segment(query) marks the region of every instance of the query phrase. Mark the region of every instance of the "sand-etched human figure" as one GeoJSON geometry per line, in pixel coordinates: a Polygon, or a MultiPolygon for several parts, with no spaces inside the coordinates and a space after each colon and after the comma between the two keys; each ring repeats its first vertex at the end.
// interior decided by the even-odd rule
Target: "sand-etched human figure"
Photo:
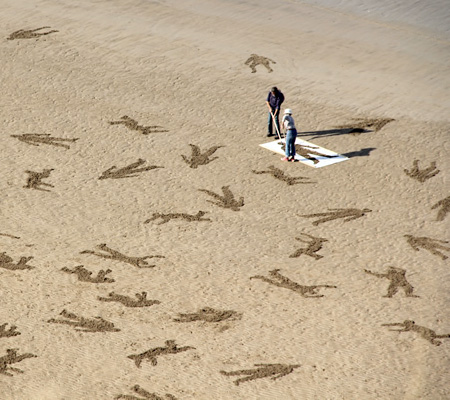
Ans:
{"type": "Polygon", "coordinates": [[[2,268],[10,270],[27,270],[34,269],[34,267],[30,265],[26,264],[34,257],[30,256],[26,257],[21,257],[19,261],[16,263],[13,262],[13,258],[9,256],[8,256],[6,252],[2,252],[1,254],[0,252],[0,268],[2,268]]]}
{"type": "Polygon", "coordinates": [[[192,168],[194,169],[201,165],[206,165],[215,160],[219,157],[210,157],[219,149],[225,146],[214,146],[202,153],[198,145],[188,144],[191,148],[192,153],[190,158],[184,155],[181,155],[182,159],[192,168]]]}
{"type": "Polygon", "coordinates": [[[153,268],[157,265],[151,265],[145,260],[151,258],[165,258],[165,256],[159,255],[153,255],[138,257],[127,256],[123,254],[118,251],[108,247],[105,243],[95,246],[104,253],[90,250],[85,250],[79,253],[82,254],[92,254],[101,258],[115,260],[124,262],[134,266],[138,268],[153,268]]]}
{"type": "Polygon", "coordinates": [[[206,200],[209,202],[220,207],[230,209],[234,211],[239,211],[244,204],[244,198],[240,196],[239,201],[235,199],[234,195],[229,188],[229,186],[222,186],[223,197],[211,191],[203,189],[199,189],[199,191],[206,193],[216,199],[216,201],[206,200]]]}
{"type": "Polygon", "coordinates": [[[48,35],[52,33],[58,32],[58,30],[51,30],[47,32],[36,32],[43,29],[50,29],[50,27],[48,26],[44,26],[39,28],[28,30],[21,29],[10,34],[10,36],[6,39],[8,40],[23,39],[28,39],[37,38],[41,36],[48,35]]]}
{"type": "Polygon", "coordinates": [[[0,338],[3,337],[11,337],[16,336],[22,334],[18,331],[17,330],[17,326],[13,325],[11,325],[9,329],[6,329],[7,323],[3,323],[5,324],[0,325],[0,338]]]}
{"type": "Polygon", "coordinates": [[[342,218],[346,222],[360,218],[364,216],[368,213],[372,211],[372,210],[366,208],[362,209],[350,208],[346,209],[342,208],[331,208],[328,212],[318,213],[306,215],[299,215],[302,217],[308,218],[325,217],[311,223],[316,226],[322,223],[342,218]]]}
{"type": "Polygon", "coordinates": [[[307,184],[314,183],[316,182],[310,181],[310,178],[304,177],[292,177],[288,175],[283,171],[282,170],[271,165],[268,170],[260,171],[252,170],[253,173],[258,174],[269,174],[275,178],[277,179],[285,182],[289,185],[302,184],[307,184]]]}
{"type": "Polygon", "coordinates": [[[209,322],[213,323],[231,319],[240,319],[243,315],[235,311],[229,310],[217,310],[209,307],[205,307],[194,313],[179,313],[178,318],[175,318],[174,321],[179,322],[189,322],[200,321],[209,322]]]}
{"type": "Polygon", "coordinates": [[[404,235],[407,239],[408,244],[415,250],[418,251],[422,248],[428,251],[434,255],[438,256],[444,260],[448,258],[448,256],[438,250],[450,251],[450,247],[442,245],[450,242],[441,240],[425,237],[417,237],[410,235],[404,235]]]}
{"type": "Polygon", "coordinates": [[[373,128],[376,132],[382,129],[386,125],[395,120],[390,118],[375,119],[357,118],[351,123],[343,125],[336,126],[336,128],[341,129],[348,129],[349,133],[357,135],[364,132],[365,128],[373,128]]]}
{"type": "Polygon", "coordinates": [[[99,178],[100,180],[107,179],[120,179],[134,177],[138,176],[138,174],[144,172],[159,168],[163,168],[165,167],[153,165],[145,167],[137,168],[146,162],[146,161],[142,159],[138,159],[138,161],[127,166],[122,168],[118,168],[115,166],[110,167],[110,168],[103,172],[99,178]]]}
{"type": "Polygon", "coordinates": [[[417,180],[422,183],[436,175],[441,171],[436,168],[436,162],[432,162],[430,166],[430,167],[421,170],[418,165],[419,161],[420,160],[414,160],[413,164],[413,168],[411,170],[405,169],[404,170],[405,173],[410,177],[417,180]]]}
{"type": "Polygon", "coordinates": [[[1,236],[9,237],[15,239],[20,239],[20,237],[13,235],[5,233],[0,233],[0,237],[1,236]]]}
{"type": "Polygon", "coordinates": [[[401,323],[392,323],[382,324],[382,326],[386,326],[395,327],[395,326],[402,327],[402,329],[390,329],[391,331],[402,332],[407,332],[409,331],[417,333],[423,338],[427,340],[432,344],[438,346],[442,344],[442,342],[436,339],[446,338],[450,338],[450,334],[446,334],[438,335],[435,331],[425,327],[418,325],[416,325],[414,321],[410,320],[406,320],[401,323]]]}
{"type": "MultiPolygon", "coordinates": [[[[325,154],[318,151],[313,150],[315,149],[319,149],[320,148],[316,146],[312,146],[297,144],[295,144],[296,154],[305,158],[313,162],[313,164],[318,164],[320,161],[320,157],[331,158],[339,157],[340,156],[335,154],[333,155],[325,154]],[[319,158],[314,157],[314,156],[318,156],[319,158]]],[[[283,142],[279,142],[279,144],[282,144],[281,148],[284,152],[285,148],[285,144],[283,142]]]]}
{"type": "Polygon", "coordinates": [[[112,125],[123,125],[127,127],[128,129],[132,130],[137,131],[144,135],[147,135],[151,133],[154,133],[169,132],[160,126],[155,125],[153,126],[147,126],[139,125],[137,121],[125,115],[121,117],[119,121],[110,121],[109,124],[112,125]]]}
{"type": "Polygon", "coordinates": [[[435,209],[440,207],[436,220],[439,221],[443,221],[446,216],[450,211],[450,196],[447,197],[441,200],[432,206],[431,209],[435,209]]]}
{"type": "Polygon", "coordinates": [[[42,181],[42,180],[47,178],[51,175],[50,174],[53,169],[45,169],[41,172],[37,172],[26,170],[25,172],[30,175],[27,179],[27,184],[23,187],[33,189],[44,191],[50,191],[41,187],[41,186],[54,187],[53,185],[43,182],[42,181]]]}
{"type": "Polygon", "coordinates": [[[249,279],[258,279],[270,284],[283,288],[291,290],[296,292],[307,298],[316,298],[323,297],[325,296],[317,293],[320,288],[337,288],[336,286],[330,285],[308,285],[310,286],[301,285],[293,281],[279,273],[280,269],[275,269],[268,272],[271,277],[267,277],[260,275],[253,276],[249,279]]]}
{"type": "Polygon", "coordinates": [[[245,65],[248,65],[251,69],[253,74],[257,72],[256,67],[256,66],[261,65],[262,65],[267,69],[269,73],[273,72],[273,70],[270,65],[270,63],[276,64],[277,63],[269,58],[255,54],[251,54],[249,58],[246,60],[245,65]]]}
{"type": "Polygon", "coordinates": [[[117,400],[176,400],[178,399],[174,396],[170,394],[165,394],[163,398],[155,393],[151,393],[142,388],[138,385],[136,385],[132,387],[132,391],[138,395],[144,397],[137,397],[133,395],[119,395],[114,399],[117,400]]]}
{"type": "Polygon", "coordinates": [[[36,146],[40,146],[40,144],[44,144],[51,145],[57,147],[62,147],[67,149],[71,149],[69,145],[62,143],[65,142],[74,142],[78,140],[78,138],[61,138],[53,137],[48,134],[24,134],[20,135],[12,135],[10,136],[16,138],[20,141],[30,145],[36,146]]]}
{"type": "Polygon", "coordinates": [[[234,376],[247,375],[246,377],[237,379],[238,380],[234,381],[235,385],[239,386],[240,383],[263,378],[270,377],[273,381],[287,375],[293,372],[295,368],[302,366],[298,364],[293,365],[285,364],[276,364],[254,364],[254,366],[258,368],[251,369],[247,369],[229,372],[225,371],[220,371],[220,373],[226,376],[234,376]]]}
{"type": "Polygon", "coordinates": [[[62,268],[61,270],[67,273],[76,274],[79,281],[93,283],[112,283],[116,281],[111,278],[106,277],[112,270],[109,269],[105,270],[101,270],[98,272],[96,277],[92,277],[92,272],[86,269],[83,265],[80,265],[73,268],[75,269],[70,269],[66,267],[62,268]]]}
{"type": "Polygon", "coordinates": [[[117,332],[121,330],[114,327],[114,323],[107,321],[102,318],[98,316],[93,318],[87,318],[81,317],[64,309],[60,314],[64,319],[56,319],[52,318],[47,321],[49,323],[63,324],[75,327],[76,331],[92,333],[101,332],[117,332]]]}
{"type": "Polygon", "coordinates": [[[297,250],[288,257],[293,258],[297,258],[303,254],[312,257],[317,260],[318,260],[324,257],[316,253],[323,248],[322,244],[328,241],[327,239],[310,235],[305,233],[301,233],[302,236],[308,238],[306,240],[300,237],[296,237],[295,239],[308,245],[306,248],[301,248],[297,250]]]}
{"type": "Polygon", "coordinates": [[[9,366],[22,361],[25,359],[38,357],[35,355],[30,353],[26,353],[19,355],[18,353],[18,349],[6,349],[6,355],[0,357],[0,374],[9,376],[13,376],[13,374],[7,371],[11,371],[19,373],[23,373],[23,371],[17,368],[11,367],[9,366]]]}
{"type": "Polygon", "coordinates": [[[320,147],[296,144],[295,147],[296,150],[296,154],[305,158],[311,161],[315,164],[318,164],[320,161],[320,157],[331,158],[339,157],[339,155],[331,155],[322,153],[314,150],[315,149],[319,148],[320,147]],[[318,158],[313,156],[318,156],[319,158],[318,158]]]}
{"type": "Polygon", "coordinates": [[[389,286],[387,290],[387,294],[382,297],[390,298],[394,296],[400,288],[404,290],[406,297],[420,297],[412,294],[414,289],[412,285],[407,281],[406,276],[406,270],[390,266],[386,273],[376,273],[366,269],[363,270],[368,274],[375,276],[379,278],[385,278],[390,280],[389,286]]]}
{"type": "Polygon", "coordinates": [[[156,304],[160,304],[160,301],[156,300],[147,300],[147,292],[143,291],[143,292],[135,294],[136,300],[128,296],[117,294],[113,292],[110,292],[107,297],[98,296],[97,299],[104,302],[118,302],[128,307],[146,307],[151,306],[156,304]]]}
{"type": "Polygon", "coordinates": [[[165,340],[165,347],[157,347],[144,352],[139,354],[134,354],[127,357],[134,360],[136,367],[140,368],[143,360],[147,360],[151,362],[151,365],[156,366],[157,364],[157,357],[162,355],[175,354],[186,351],[192,349],[196,348],[189,346],[179,347],[176,345],[174,340],[165,340]]]}
{"type": "Polygon", "coordinates": [[[148,223],[160,219],[162,220],[157,224],[159,225],[164,224],[172,220],[177,219],[181,219],[190,222],[199,221],[197,222],[203,221],[207,221],[211,222],[211,219],[207,218],[203,218],[206,213],[208,212],[204,211],[198,211],[198,214],[176,213],[169,213],[165,214],[159,213],[153,213],[152,217],[146,220],[144,223],[148,223]]]}

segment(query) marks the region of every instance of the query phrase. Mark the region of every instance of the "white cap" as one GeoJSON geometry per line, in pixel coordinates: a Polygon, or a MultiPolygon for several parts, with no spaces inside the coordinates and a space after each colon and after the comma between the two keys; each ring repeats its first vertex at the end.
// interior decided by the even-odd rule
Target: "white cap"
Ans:
{"type": "Polygon", "coordinates": [[[288,108],[286,110],[285,108],[284,114],[292,114],[292,110],[288,108]]]}

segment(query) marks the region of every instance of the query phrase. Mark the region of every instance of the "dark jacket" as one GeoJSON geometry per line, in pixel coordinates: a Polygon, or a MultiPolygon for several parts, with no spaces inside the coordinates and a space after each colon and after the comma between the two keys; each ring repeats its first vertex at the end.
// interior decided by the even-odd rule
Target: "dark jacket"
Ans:
{"type": "Polygon", "coordinates": [[[267,100],[265,101],[269,102],[270,106],[275,109],[280,109],[281,105],[282,104],[284,100],[284,96],[281,91],[278,90],[274,95],[272,92],[270,92],[268,93],[267,100]]]}

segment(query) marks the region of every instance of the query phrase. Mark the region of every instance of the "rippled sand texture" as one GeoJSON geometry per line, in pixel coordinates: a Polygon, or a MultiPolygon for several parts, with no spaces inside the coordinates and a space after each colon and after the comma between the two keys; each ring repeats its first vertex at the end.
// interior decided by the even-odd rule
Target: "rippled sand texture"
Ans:
{"type": "Polygon", "coordinates": [[[0,122],[0,391],[2,400],[61,400],[154,399],[245,400],[449,399],[448,374],[450,354],[449,283],[449,164],[450,96],[448,12],[445,0],[430,2],[317,1],[81,0],[3,0],[0,16],[1,117],[0,122]],[[346,161],[316,169],[300,163],[281,163],[280,155],[258,146],[268,141],[266,95],[276,85],[287,97],[283,107],[292,108],[300,139],[350,158],[346,161]]]}

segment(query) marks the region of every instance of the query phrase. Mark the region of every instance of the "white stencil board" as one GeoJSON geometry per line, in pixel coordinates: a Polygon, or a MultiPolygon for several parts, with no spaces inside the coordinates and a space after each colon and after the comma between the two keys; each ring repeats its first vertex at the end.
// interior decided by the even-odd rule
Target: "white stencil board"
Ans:
{"type": "MultiPolygon", "coordinates": [[[[297,137],[295,144],[297,147],[301,147],[301,151],[304,152],[304,156],[299,154],[299,150],[296,151],[295,159],[305,164],[314,168],[318,168],[348,160],[349,158],[324,148],[303,140],[297,137]]],[[[259,145],[262,147],[282,155],[286,155],[282,147],[285,143],[285,138],[259,145]]]]}

